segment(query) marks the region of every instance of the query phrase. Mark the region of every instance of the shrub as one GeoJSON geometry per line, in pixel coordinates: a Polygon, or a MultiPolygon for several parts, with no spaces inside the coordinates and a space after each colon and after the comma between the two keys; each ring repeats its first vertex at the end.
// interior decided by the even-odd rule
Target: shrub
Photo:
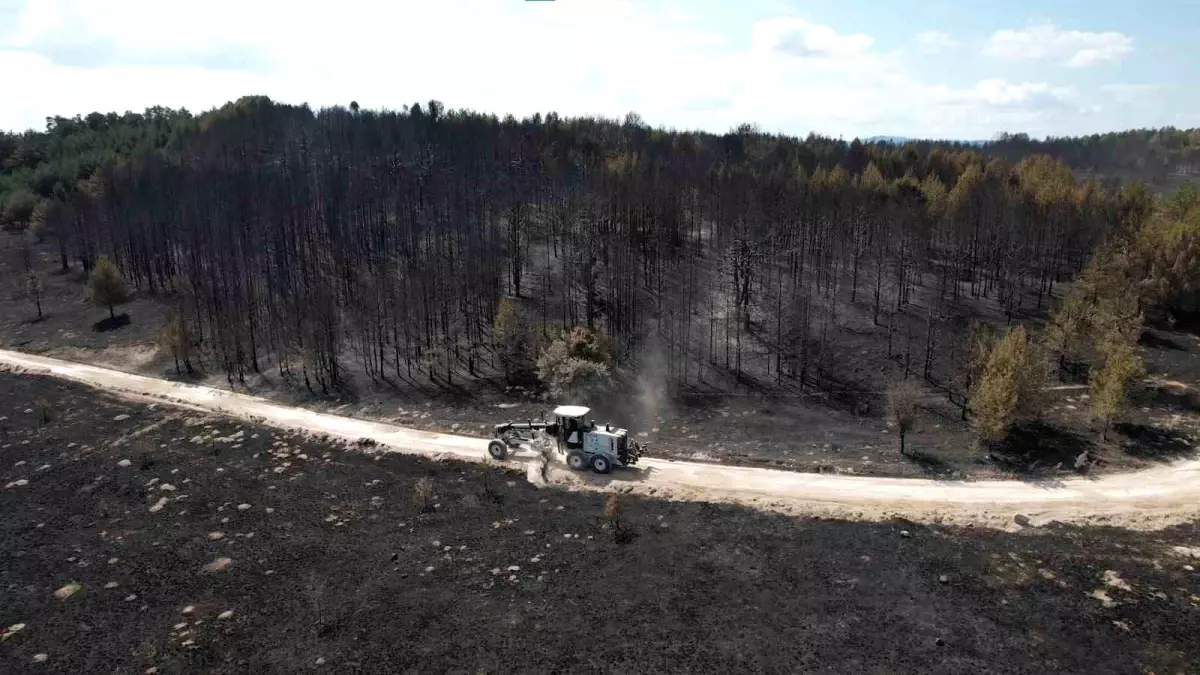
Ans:
{"type": "Polygon", "coordinates": [[[428,513],[433,511],[432,502],[435,496],[435,488],[433,480],[429,477],[422,477],[414,483],[412,490],[412,497],[414,505],[419,507],[421,513],[428,513]]]}
{"type": "Polygon", "coordinates": [[[564,335],[564,340],[571,357],[602,364],[607,366],[611,365],[612,355],[611,341],[603,334],[583,327],[576,327],[564,335]]]}
{"type": "Polygon", "coordinates": [[[128,289],[119,269],[106,257],[102,256],[96,261],[89,278],[89,283],[93,302],[110,310],[110,318],[115,318],[114,306],[126,303],[129,299],[128,289]]]}
{"type": "Polygon", "coordinates": [[[607,364],[574,356],[566,337],[556,340],[543,350],[537,361],[537,372],[540,380],[554,397],[581,397],[607,390],[611,385],[611,373],[607,364]]]}
{"type": "Polygon", "coordinates": [[[621,527],[621,506],[618,494],[614,493],[610,493],[606,495],[604,506],[604,517],[613,528],[619,530],[621,527]]]}
{"type": "Polygon", "coordinates": [[[41,424],[46,425],[51,421],[51,416],[50,412],[51,406],[50,402],[44,397],[39,397],[36,403],[41,424]]]}
{"type": "Polygon", "coordinates": [[[637,537],[637,532],[626,524],[622,517],[620,497],[617,493],[608,493],[605,499],[603,513],[604,518],[610,526],[615,543],[622,545],[632,542],[637,537]]]}

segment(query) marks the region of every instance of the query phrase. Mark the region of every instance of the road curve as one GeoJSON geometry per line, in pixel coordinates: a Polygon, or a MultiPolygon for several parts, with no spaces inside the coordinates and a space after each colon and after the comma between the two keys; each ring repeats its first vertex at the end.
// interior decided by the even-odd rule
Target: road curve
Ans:
{"type": "MultiPolygon", "coordinates": [[[[1052,483],[1005,480],[972,482],[816,474],[769,469],[643,458],[636,470],[619,472],[607,477],[576,473],[554,466],[548,474],[552,482],[580,489],[617,489],[669,498],[735,502],[789,513],[867,520],[900,517],[921,522],[967,523],[1016,529],[1015,521],[1035,525],[1047,522],[1110,524],[1151,530],[1200,518],[1200,460],[1188,459],[1132,473],[1107,475],[1094,479],[1075,477],[1052,483]]],[[[370,437],[391,451],[482,461],[486,456],[486,439],[428,432],[382,423],[316,412],[222,389],[146,377],[95,366],[0,349],[0,365],[60,378],[119,393],[146,396],[203,410],[245,418],[273,426],[327,434],[349,440],[370,437]]]]}

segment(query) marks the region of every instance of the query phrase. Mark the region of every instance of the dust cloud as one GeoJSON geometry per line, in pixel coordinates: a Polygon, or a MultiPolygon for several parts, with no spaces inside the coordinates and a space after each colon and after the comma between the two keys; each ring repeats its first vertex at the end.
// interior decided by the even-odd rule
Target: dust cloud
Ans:
{"type": "Polygon", "coordinates": [[[635,407],[630,413],[632,425],[630,432],[634,437],[643,432],[649,434],[657,425],[668,399],[668,378],[666,357],[658,340],[652,337],[646,344],[638,358],[638,371],[636,379],[636,395],[633,402],[635,407]]]}

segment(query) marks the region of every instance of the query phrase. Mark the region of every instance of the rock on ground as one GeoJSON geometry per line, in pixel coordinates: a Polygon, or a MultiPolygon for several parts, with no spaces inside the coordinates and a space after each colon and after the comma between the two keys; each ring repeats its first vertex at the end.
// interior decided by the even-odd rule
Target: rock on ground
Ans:
{"type": "Polygon", "coordinates": [[[202,573],[214,573],[224,571],[232,564],[232,560],[227,557],[220,557],[202,567],[202,573]]]}

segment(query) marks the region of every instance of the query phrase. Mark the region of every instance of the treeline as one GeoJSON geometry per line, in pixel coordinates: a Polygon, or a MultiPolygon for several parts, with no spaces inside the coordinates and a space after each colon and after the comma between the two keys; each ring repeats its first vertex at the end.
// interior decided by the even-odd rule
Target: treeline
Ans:
{"type": "Polygon", "coordinates": [[[1026,134],[1002,134],[998,139],[983,146],[984,152],[1016,161],[1023,157],[1036,154],[1047,154],[1061,159],[1078,172],[1088,175],[1098,174],[1113,180],[1161,181],[1172,173],[1182,172],[1200,175],[1200,129],[1178,129],[1171,126],[1157,129],[1138,129],[1075,137],[1052,137],[1041,140],[1030,139],[1026,134]]]}
{"type": "Polygon", "coordinates": [[[340,107],[319,111],[251,96],[194,119],[178,112],[151,150],[124,155],[47,200],[29,219],[37,234],[57,245],[64,269],[75,261],[88,271],[99,255],[110,255],[136,289],[169,296],[177,309],[170,333],[187,357],[212,358],[233,380],[270,366],[318,391],[338,387],[350,361],[373,379],[425,377],[445,383],[504,370],[510,378],[533,370],[539,348],[562,328],[584,326],[606,334],[617,365],[632,363],[650,341],[661,354],[670,383],[747,375],[742,356],[766,354],[759,373],[777,384],[830,388],[838,378],[839,343],[853,331],[852,316],[880,333],[905,367],[931,378],[950,365],[944,355],[958,328],[952,320],[960,303],[984,297],[1009,320],[1048,306],[1056,285],[1076,275],[1106,231],[1147,217],[1154,198],[1138,186],[1111,192],[1079,180],[1063,162],[1038,155],[1013,163],[974,152],[779,137],[744,126],[722,136],[650,130],[633,114],[622,122],[540,116],[520,120],[446,109],[436,101],[392,113],[340,107]],[[497,331],[497,312],[506,296],[518,301],[505,309],[497,331]]]}
{"type": "Polygon", "coordinates": [[[123,158],[142,156],[160,150],[175,148],[182,136],[195,130],[195,118],[186,111],[155,107],[140,113],[92,113],[86,116],[47,118],[46,131],[15,134],[0,132],[0,228],[11,231],[25,229],[35,218],[35,210],[47,207],[52,200],[69,201],[81,182],[90,178],[101,168],[123,158]]]}
{"type": "Polygon", "coordinates": [[[1155,129],[1138,129],[1081,136],[1034,139],[1023,133],[1001,133],[995,139],[984,142],[962,142],[927,140],[910,140],[900,143],[886,140],[874,141],[872,145],[908,149],[920,156],[936,151],[945,152],[973,151],[1015,163],[1026,157],[1041,155],[1051,156],[1066,163],[1077,174],[1102,180],[1110,189],[1132,181],[1160,183],[1173,174],[1200,175],[1200,129],[1182,129],[1164,127],[1155,129]]]}
{"type": "MultiPolygon", "coordinates": [[[[1013,164],[1033,155],[1047,155],[1061,160],[1078,173],[1088,176],[1098,175],[1111,185],[1115,181],[1156,181],[1177,170],[1200,172],[1200,129],[1153,128],[1074,137],[1054,137],[1038,140],[1021,133],[1002,133],[994,140],[982,143],[912,140],[898,145],[889,142],[847,141],[811,134],[805,140],[787,139],[797,160],[810,171],[816,166],[842,167],[852,174],[858,174],[872,161],[888,178],[897,178],[919,163],[927,167],[937,167],[943,181],[948,179],[942,167],[962,163],[961,153],[999,157],[1013,164]]],[[[0,228],[19,231],[34,221],[34,209],[52,200],[64,201],[100,168],[118,161],[162,151],[178,152],[184,138],[197,132],[200,120],[214,116],[212,112],[195,116],[185,109],[151,107],[140,113],[94,112],[84,116],[46,118],[46,130],[17,133],[0,132],[0,228]]],[[[704,145],[719,144],[721,137],[703,133],[682,134],[704,145]]],[[[532,118],[536,124],[559,117],[552,113],[532,118]]],[[[743,125],[736,133],[756,133],[752,125],[743,125]]],[[[587,121],[602,125],[615,123],[592,119],[587,121]]],[[[635,113],[628,118],[636,123],[635,113]]]]}

